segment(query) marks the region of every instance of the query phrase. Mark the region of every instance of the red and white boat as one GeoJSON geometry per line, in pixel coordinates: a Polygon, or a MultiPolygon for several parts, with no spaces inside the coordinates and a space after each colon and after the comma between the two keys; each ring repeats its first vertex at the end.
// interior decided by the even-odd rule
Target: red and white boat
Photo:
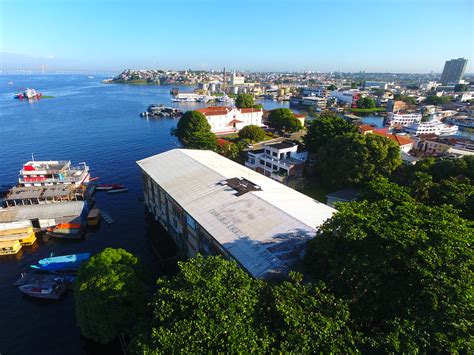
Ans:
{"type": "Polygon", "coordinates": [[[19,182],[19,186],[29,187],[34,186],[70,185],[79,187],[81,185],[89,182],[90,178],[89,168],[84,162],[77,166],[72,166],[70,161],[33,161],[35,160],[25,163],[22,170],[20,170],[19,182]]]}

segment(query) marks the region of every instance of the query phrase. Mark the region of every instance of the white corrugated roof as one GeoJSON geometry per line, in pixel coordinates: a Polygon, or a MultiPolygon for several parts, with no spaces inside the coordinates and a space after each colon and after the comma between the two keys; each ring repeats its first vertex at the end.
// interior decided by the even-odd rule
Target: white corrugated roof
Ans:
{"type": "Polygon", "coordinates": [[[254,276],[264,278],[268,273],[286,271],[286,267],[301,256],[306,240],[314,235],[318,227],[333,214],[336,210],[311,198],[211,151],[178,149],[169,151],[136,162],[156,182],[254,276]],[[235,195],[236,191],[220,183],[223,179],[236,178],[244,178],[261,187],[261,191],[252,191],[239,196],[235,195]]]}

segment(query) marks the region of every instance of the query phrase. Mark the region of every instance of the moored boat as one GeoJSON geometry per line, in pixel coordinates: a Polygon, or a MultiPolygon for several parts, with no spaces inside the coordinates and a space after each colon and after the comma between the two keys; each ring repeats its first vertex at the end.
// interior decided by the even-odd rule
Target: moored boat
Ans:
{"type": "Polygon", "coordinates": [[[82,224],[77,223],[62,223],[64,224],[59,224],[53,227],[48,227],[46,233],[47,235],[55,238],[70,239],[81,239],[83,234],[82,224]]]}
{"type": "Polygon", "coordinates": [[[128,190],[128,188],[116,188],[118,189],[113,189],[106,191],[109,193],[116,193],[127,192],[128,190]]]}
{"type": "Polygon", "coordinates": [[[115,189],[120,189],[124,188],[124,185],[120,184],[100,184],[96,186],[96,190],[101,191],[105,191],[115,189]]]}
{"type": "Polygon", "coordinates": [[[59,256],[53,256],[39,260],[37,265],[30,265],[30,267],[37,269],[48,271],[53,271],[65,269],[69,270],[72,269],[77,269],[83,262],[87,261],[90,257],[90,253],[78,253],[80,254],[75,254],[59,256]]]}
{"type": "Polygon", "coordinates": [[[101,216],[100,210],[97,208],[92,208],[89,213],[87,217],[88,225],[90,226],[94,226],[98,224],[100,220],[101,216]]]}
{"type": "Polygon", "coordinates": [[[48,282],[43,284],[29,284],[23,285],[18,287],[19,290],[25,294],[31,297],[57,300],[61,299],[67,290],[66,285],[55,283],[48,282]]]}
{"type": "Polygon", "coordinates": [[[73,275],[56,275],[47,273],[39,272],[32,271],[32,272],[21,273],[21,277],[13,285],[18,287],[24,285],[31,284],[52,283],[63,284],[70,288],[77,277],[73,275]]]}
{"type": "Polygon", "coordinates": [[[22,247],[22,246],[18,240],[9,240],[5,241],[0,241],[0,255],[13,255],[17,254],[22,247]]]}

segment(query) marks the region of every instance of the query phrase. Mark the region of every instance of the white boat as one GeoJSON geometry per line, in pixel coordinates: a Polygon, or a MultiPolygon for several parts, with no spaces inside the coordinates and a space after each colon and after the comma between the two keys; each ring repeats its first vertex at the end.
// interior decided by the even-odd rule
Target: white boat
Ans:
{"type": "Polygon", "coordinates": [[[89,168],[85,162],[78,166],[71,166],[71,161],[36,161],[32,160],[27,162],[20,171],[19,181],[19,186],[29,187],[34,186],[68,185],[80,186],[81,184],[88,183],[90,179],[89,168]]]}
{"type": "Polygon", "coordinates": [[[406,132],[417,136],[420,135],[425,135],[432,134],[442,136],[455,135],[458,131],[458,126],[454,125],[447,125],[436,119],[433,119],[427,122],[422,122],[413,124],[405,128],[406,132]]]}
{"type": "Polygon", "coordinates": [[[37,98],[38,94],[35,89],[33,89],[27,88],[24,92],[24,96],[28,99],[30,99],[37,98]]]}
{"type": "Polygon", "coordinates": [[[225,93],[224,95],[217,98],[217,101],[225,103],[232,103],[235,101],[231,98],[229,98],[225,93]]]}
{"type": "Polygon", "coordinates": [[[174,102],[197,102],[198,100],[202,95],[201,95],[194,93],[179,93],[176,95],[171,97],[171,101],[174,102]]]}
{"type": "Polygon", "coordinates": [[[20,291],[29,296],[37,298],[52,299],[59,300],[64,295],[67,290],[67,286],[63,284],[60,284],[52,282],[47,282],[43,284],[35,284],[37,283],[23,285],[18,287],[20,291]]]}
{"type": "Polygon", "coordinates": [[[404,114],[396,113],[392,113],[388,115],[388,120],[390,124],[392,127],[396,127],[409,126],[413,124],[420,123],[422,118],[422,115],[418,113],[404,114]]]}

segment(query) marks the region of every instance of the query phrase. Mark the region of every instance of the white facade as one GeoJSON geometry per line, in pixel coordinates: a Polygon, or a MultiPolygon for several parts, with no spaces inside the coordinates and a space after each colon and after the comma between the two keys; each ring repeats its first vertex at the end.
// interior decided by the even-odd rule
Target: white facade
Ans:
{"type": "Polygon", "coordinates": [[[306,106],[322,108],[325,108],[327,104],[327,99],[325,98],[313,96],[305,96],[301,98],[301,105],[306,106]]]}
{"type": "Polygon", "coordinates": [[[297,152],[298,148],[297,144],[285,142],[280,143],[266,144],[263,149],[255,152],[249,151],[247,161],[245,162],[245,166],[262,173],[266,176],[270,177],[275,180],[282,182],[287,177],[294,175],[298,175],[299,172],[302,172],[303,163],[307,160],[307,152],[297,152]]]}
{"type": "Polygon", "coordinates": [[[209,108],[198,109],[197,111],[203,113],[211,127],[211,131],[216,134],[226,134],[238,132],[244,127],[250,125],[255,125],[261,127],[263,126],[262,120],[263,116],[263,110],[261,110],[250,108],[239,109],[235,108],[220,106],[207,107],[209,108]]]}
{"type": "Polygon", "coordinates": [[[389,121],[391,126],[409,126],[416,123],[420,123],[422,118],[422,115],[417,113],[413,114],[407,114],[389,113],[388,116],[389,121]]]}
{"type": "Polygon", "coordinates": [[[359,91],[332,91],[330,95],[333,97],[334,97],[339,101],[344,102],[348,104],[352,104],[354,97],[355,96],[359,95],[359,91]]]}

